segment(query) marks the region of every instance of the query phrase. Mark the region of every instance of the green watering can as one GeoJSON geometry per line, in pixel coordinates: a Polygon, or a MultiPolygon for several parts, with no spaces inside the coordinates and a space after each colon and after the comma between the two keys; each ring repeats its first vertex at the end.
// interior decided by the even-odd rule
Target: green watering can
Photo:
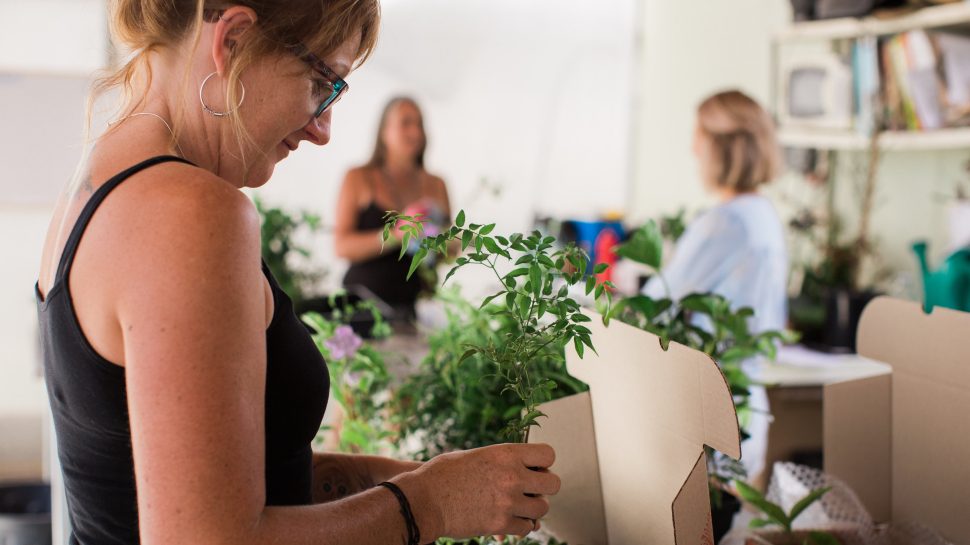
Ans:
{"type": "Polygon", "coordinates": [[[928,312],[935,306],[943,307],[970,312],[970,248],[965,248],[955,251],[946,258],[940,268],[934,271],[930,271],[927,259],[927,242],[918,242],[913,244],[912,248],[917,257],[921,268],[924,292],[924,308],[928,312]]]}

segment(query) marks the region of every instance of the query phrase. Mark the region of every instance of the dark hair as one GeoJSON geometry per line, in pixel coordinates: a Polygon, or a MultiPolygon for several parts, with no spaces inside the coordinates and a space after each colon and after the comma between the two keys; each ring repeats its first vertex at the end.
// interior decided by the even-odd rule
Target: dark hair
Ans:
{"type": "Polygon", "coordinates": [[[415,159],[416,165],[422,168],[424,167],[424,157],[427,144],[427,136],[424,128],[422,112],[416,101],[412,98],[407,96],[398,96],[393,98],[387,103],[382,112],[379,123],[373,152],[371,157],[366,166],[376,168],[380,168],[384,167],[387,157],[387,151],[385,143],[383,141],[383,133],[386,126],[391,111],[397,106],[401,104],[410,104],[418,111],[420,124],[422,135],[422,143],[415,159]]]}

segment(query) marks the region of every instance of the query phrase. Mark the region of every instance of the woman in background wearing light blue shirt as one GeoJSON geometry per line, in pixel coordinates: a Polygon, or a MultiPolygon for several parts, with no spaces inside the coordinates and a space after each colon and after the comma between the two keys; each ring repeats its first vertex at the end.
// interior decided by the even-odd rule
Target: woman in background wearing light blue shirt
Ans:
{"type": "MultiPolygon", "coordinates": [[[[662,272],[668,286],[655,276],[644,288],[643,293],[654,298],[669,296],[675,301],[691,293],[713,292],[728,298],[734,308],[751,307],[755,312],[749,323],[752,331],[781,330],[786,326],[788,261],[782,224],[770,200],[758,193],[759,187],[771,181],[779,173],[781,161],[772,119],[754,100],[739,91],[733,90],[716,94],[704,100],[698,108],[693,150],[700,164],[700,172],[705,188],[716,197],[718,204],[693,221],[678,242],[672,259],[662,272]]],[[[764,388],[753,388],[750,403],[754,411],[745,427],[752,437],[742,443],[743,461],[752,479],[764,470],[768,420],[764,412],[769,408],[764,388]]]]}

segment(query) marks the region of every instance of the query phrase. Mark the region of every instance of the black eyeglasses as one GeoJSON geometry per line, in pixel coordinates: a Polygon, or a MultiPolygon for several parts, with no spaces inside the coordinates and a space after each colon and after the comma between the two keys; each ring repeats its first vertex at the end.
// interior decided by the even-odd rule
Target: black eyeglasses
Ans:
{"type": "MultiPolygon", "coordinates": [[[[320,92],[324,97],[313,113],[313,117],[317,118],[325,112],[345,94],[349,88],[347,82],[336,74],[330,67],[304,45],[304,44],[298,43],[285,46],[286,49],[308,65],[314,71],[321,75],[327,83],[328,88],[320,92]]],[[[216,23],[220,18],[226,9],[204,9],[203,14],[203,20],[208,23],[216,23]]]]}

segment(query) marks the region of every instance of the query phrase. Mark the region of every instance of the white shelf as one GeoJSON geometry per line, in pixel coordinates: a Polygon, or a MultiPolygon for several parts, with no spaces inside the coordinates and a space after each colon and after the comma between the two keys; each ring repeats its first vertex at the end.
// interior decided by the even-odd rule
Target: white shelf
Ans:
{"type": "Polygon", "coordinates": [[[827,40],[847,39],[868,36],[890,35],[916,29],[938,28],[956,26],[970,26],[970,2],[956,3],[924,8],[906,15],[893,18],[884,18],[868,17],[859,19],[855,18],[847,18],[796,23],[775,35],[776,41],[827,40]]]}
{"type": "MultiPolygon", "coordinates": [[[[879,149],[890,151],[924,151],[965,149],[970,150],[970,128],[954,128],[929,131],[905,131],[885,132],[880,136],[879,149]]],[[[870,146],[869,138],[851,131],[829,131],[791,128],[783,128],[778,132],[779,141],[787,147],[811,148],[829,150],[865,150],[870,146]]]]}

